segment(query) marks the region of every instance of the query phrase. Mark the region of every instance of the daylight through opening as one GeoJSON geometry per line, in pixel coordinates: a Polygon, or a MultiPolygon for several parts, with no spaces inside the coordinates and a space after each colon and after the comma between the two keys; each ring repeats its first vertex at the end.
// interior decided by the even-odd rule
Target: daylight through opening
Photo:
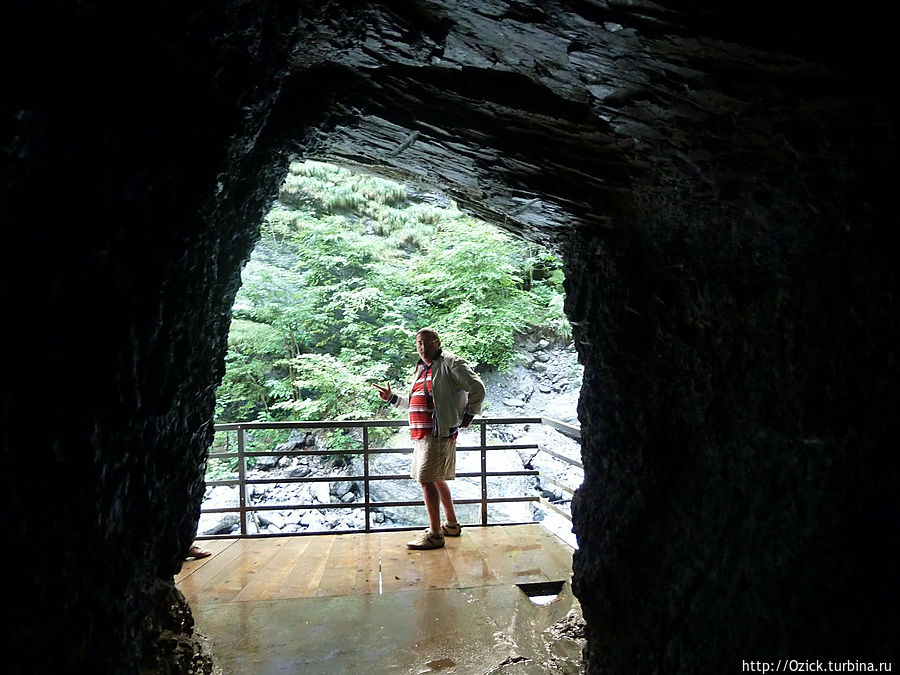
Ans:
{"type": "MultiPolygon", "coordinates": [[[[466,358],[481,373],[488,391],[483,417],[549,417],[575,426],[582,374],[564,309],[562,260],[557,253],[468,216],[441,194],[320,162],[293,162],[278,197],[262,223],[260,239],[243,271],[242,286],[234,303],[225,376],[217,394],[217,423],[400,419],[406,416],[381,402],[373,383],[404,387],[416,359],[413,336],[422,325],[437,328],[444,346],[466,358]]],[[[207,488],[198,536],[228,536],[244,526],[261,535],[345,531],[372,527],[409,528],[425,525],[425,509],[393,503],[421,498],[418,485],[408,478],[409,457],[396,449],[408,442],[408,430],[395,428],[255,429],[245,435],[246,466],[239,466],[234,435],[218,431],[207,468],[207,488]],[[243,500],[259,507],[243,525],[225,511],[243,500]],[[373,523],[354,505],[363,502],[389,505],[372,510],[373,523]],[[361,435],[368,446],[386,449],[385,454],[360,456],[361,435]],[[247,476],[263,481],[238,494],[247,476]],[[379,479],[358,481],[361,474],[379,479]]],[[[519,494],[538,496],[550,509],[530,501],[491,503],[491,523],[543,522],[572,544],[569,502],[582,477],[579,442],[547,426],[532,423],[487,428],[488,439],[518,448],[489,453],[489,473],[529,472],[533,475],[489,477],[486,486],[492,500],[519,494]],[[552,449],[540,454],[538,445],[552,449]]],[[[479,522],[480,480],[464,474],[480,470],[478,453],[462,449],[479,441],[474,427],[460,434],[454,495],[461,523],[479,522]]]]}

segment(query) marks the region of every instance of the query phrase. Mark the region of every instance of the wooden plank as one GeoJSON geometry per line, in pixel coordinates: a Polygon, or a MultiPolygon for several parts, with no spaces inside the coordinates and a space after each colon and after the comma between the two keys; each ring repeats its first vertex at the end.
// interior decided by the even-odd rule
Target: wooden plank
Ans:
{"type": "Polygon", "coordinates": [[[277,551],[273,540],[261,539],[243,539],[236,542],[228,551],[239,551],[240,555],[231,560],[222,570],[210,578],[203,591],[206,596],[214,598],[220,602],[232,602],[267,564],[271,558],[277,551]]]}
{"type": "Polygon", "coordinates": [[[515,576],[512,570],[512,555],[514,547],[502,527],[470,527],[466,531],[473,544],[481,554],[485,567],[492,573],[498,584],[514,583],[515,576]]]}
{"type": "Polygon", "coordinates": [[[381,565],[380,559],[381,533],[361,534],[358,540],[358,552],[357,575],[355,590],[359,593],[379,593],[379,588],[381,565]]]}
{"type": "MultiPolygon", "coordinates": [[[[316,596],[330,596],[354,594],[367,591],[358,585],[361,570],[360,559],[364,539],[372,535],[362,534],[336,535],[332,548],[318,587],[315,592],[316,596]]],[[[377,567],[376,565],[374,585],[377,593],[377,567]]]]}
{"type": "Polygon", "coordinates": [[[205,602],[213,602],[220,599],[213,590],[217,578],[221,575],[227,575],[229,567],[239,561],[243,554],[241,540],[231,540],[231,544],[213,556],[195,562],[204,564],[192,565],[189,573],[183,568],[181,581],[176,584],[190,603],[195,597],[202,596],[205,602]]]}
{"type": "MultiPolygon", "coordinates": [[[[501,583],[496,571],[490,567],[484,559],[481,549],[476,545],[470,531],[475,528],[463,528],[462,536],[457,539],[457,543],[450,548],[449,558],[454,570],[459,588],[468,588],[493,585],[501,583]]],[[[448,542],[454,541],[448,537],[448,542]]]]}
{"type": "Polygon", "coordinates": [[[528,526],[535,529],[529,532],[529,536],[541,543],[542,549],[556,569],[554,573],[558,575],[558,579],[571,579],[574,549],[555,535],[540,525],[528,526]]]}
{"type": "MultiPolygon", "coordinates": [[[[445,546],[441,549],[410,551],[419,558],[422,571],[423,581],[419,588],[444,589],[458,587],[458,582],[450,556],[452,549],[445,541],[445,546]]],[[[454,549],[457,542],[453,542],[454,549]]]]}
{"type": "Polygon", "coordinates": [[[541,544],[532,537],[521,536],[517,528],[523,526],[507,526],[502,528],[509,542],[506,546],[513,583],[529,583],[553,580],[547,575],[545,570],[549,561],[543,554],[541,544]]]}
{"type": "Polygon", "coordinates": [[[419,559],[412,554],[416,553],[406,547],[406,542],[416,536],[416,532],[383,532],[381,538],[380,556],[381,566],[382,592],[386,593],[420,587],[423,576],[423,569],[419,559]]]}
{"type": "Polygon", "coordinates": [[[293,568],[284,580],[280,590],[280,598],[291,598],[310,597],[314,596],[320,584],[335,538],[342,535],[320,535],[316,536],[304,537],[309,540],[308,546],[293,568]]]}
{"type": "Polygon", "coordinates": [[[216,556],[236,542],[237,538],[221,539],[199,542],[197,544],[211,552],[212,556],[204,558],[187,560],[183,561],[181,570],[175,576],[175,583],[177,584],[211,562],[216,556]]]}
{"type": "Polygon", "coordinates": [[[261,567],[240,592],[235,596],[234,601],[239,602],[278,599],[282,598],[281,589],[293,569],[298,565],[300,560],[310,543],[310,537],[286,537],[265,540],[271,549],[269,558],[265,565],[261,567]]]}
{"type": "Polygon", "coordinates": [[[551,541],[543,537],[541,533],[543,529],[538,524],[503,527],[515,549],[512,555],[513,567],[517,577],[517,582],[528,581],[548,581],[569,580],[571,576],[571,561],[567,564],[561,564],[558,547],[551,541]]]}

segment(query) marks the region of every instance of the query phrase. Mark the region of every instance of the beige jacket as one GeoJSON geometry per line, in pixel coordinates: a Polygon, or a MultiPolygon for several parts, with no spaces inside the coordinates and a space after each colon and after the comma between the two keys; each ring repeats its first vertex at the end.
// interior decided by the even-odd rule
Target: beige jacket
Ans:
{"type": "MultiPolygon", "coordinates": [[[[432,435],[444,438],[453,435],[465,416],[470,420],[481,411],[486,392],[483,381],[464,359],[446,350],[441,350],[432,362],[431,373],[435,413],[432,435]]],[[[398,408],[404,409],[409,407],[409,396],[394,394],[389,403],[398,408]]],[[[420,359],[417,364],[412,382],[417,380],[425,365],[420,359]]]]}

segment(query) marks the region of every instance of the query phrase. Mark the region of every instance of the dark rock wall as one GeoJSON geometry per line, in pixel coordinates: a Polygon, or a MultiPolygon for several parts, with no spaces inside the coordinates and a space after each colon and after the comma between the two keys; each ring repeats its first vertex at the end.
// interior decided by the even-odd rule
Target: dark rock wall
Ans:
{"type": "Polygon", "coordinates": [[[729,672],[756,658],[890,660],[898,625],[896,560],[897,314],[891,219],[896,155],[896,96],[881,83],[889,62],[886,24],[867,21],[865,8],[826,10],[811,3],[646,3],[411,0],[369,3],[17,3],[2,9],[3,86],[2,299],[8,320],[2,445],[4,465],[15,474],[3,496],[17,566],[11,606],[19,611],[6,651],[12,672],[180,672],[211,667],[190,636],[191,621],[170,581],[193,535],[231,304],[260,219],[283,174],[288,153],[321,158],[442,189],[468,210],[516,234],[557,246],[567,259],[568,301],[586,377],[580,405],[587,478],[575,504],[575,586],[587,619],[589,672],[729,672]]]}
{"type": "Polygon", "coordinates": [[[834,233],[841,246],[809,236],[809,227],[834,227],[817,219],[781,220],[772,208],[754,215],[750,232],[712,233],[711,225],[741,221],[744,216],[719,209],[715,221],[673,206],[669,193],[648,198],[635,228],[592,249],[578,245],[569,270],[582,281],[573,283],[568,305],[576,322],[586,374],[580,410],[584,434],[585,484],[574,505],[581,549],[576,553],[576,588],[589,625],[588,661],[600,672],[723,672],[742,666],[742,655],[845,660],[858,653],[889,662],[895,651],[889,626],[896,626],[897,581],[891,570],[897,549],[896,517],[895,420],[876,411],[898,402],[890,364],[892,347],[870,329],[873,324],[896,331],[896,316],[882,302],[889,279],[841,258],[872,235],[834,233]]]}
{"type": "Polygon", "coordinates": [[[752,57],[717,92],[741,97],[743,103],[726,118],[710,114],[699,128],[680,127],[691,162],[650,157],[650,171],[633,185],[631,208],[610,232],[576,238],[569,261],[569,313],[576,325],[586,374],[580,410],[585,439],[586,480],[574,506],[581,547],[576,554],[576,587],[589,625],[588,661],[596,672],[728,672],[755,658],[891,661],[896,653],[892,635],[898,620],[896,575],[890,572],[898,551],[896,420],[888,411],[898,405],[895,341],[898,333],[890,194],[896,175],[894,125],[887,108],[867,97],[836,100],[833,92],[852,90],[834,70],[828,75],[804,65],[771,77],[761,59],[752,57]]]}
{"type": "Polygon", "coordinates": [[[2,502],[10,526],[6,548],[14,562],[8,605],[12,620],[4,636],[4,666],[14,672],[127,673],[172,657],[155,653],[163,624],[173,635],[190,622],[173,623],[168,615],[175,598],[172,579],[192,539],[203,489],[203,464],[210,441],[215,388],[222,372],[231,303],[268,199],[283,170],[252,141],[262,126],[289,48],[278,26],[291,26],[296,19],[275,14],[272,3],[225,3],[192,13],[177,3],[7,3],[2,20],[3,87],[2,296],[7,342],[2,395],[4,488],[2,502]]]}

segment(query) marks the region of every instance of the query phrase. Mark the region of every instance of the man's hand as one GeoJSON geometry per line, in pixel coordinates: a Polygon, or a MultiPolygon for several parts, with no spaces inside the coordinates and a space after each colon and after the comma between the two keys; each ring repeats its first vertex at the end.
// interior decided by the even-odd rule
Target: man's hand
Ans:
{"type": "Polygon", "coordinates": [[[474,416],[467,412],[463,414],[462,419],[460,423],[460,428],[468,428],[474,418],[474,416]]]}
{"type": "Polygon", "coordinates": [[[388,383],[384,387],[374,382],[373,385],[377,390],[378,388],[380,398],[385,401],[389,401],[392,397],[392,392],[390,384],[388,383]]]}

